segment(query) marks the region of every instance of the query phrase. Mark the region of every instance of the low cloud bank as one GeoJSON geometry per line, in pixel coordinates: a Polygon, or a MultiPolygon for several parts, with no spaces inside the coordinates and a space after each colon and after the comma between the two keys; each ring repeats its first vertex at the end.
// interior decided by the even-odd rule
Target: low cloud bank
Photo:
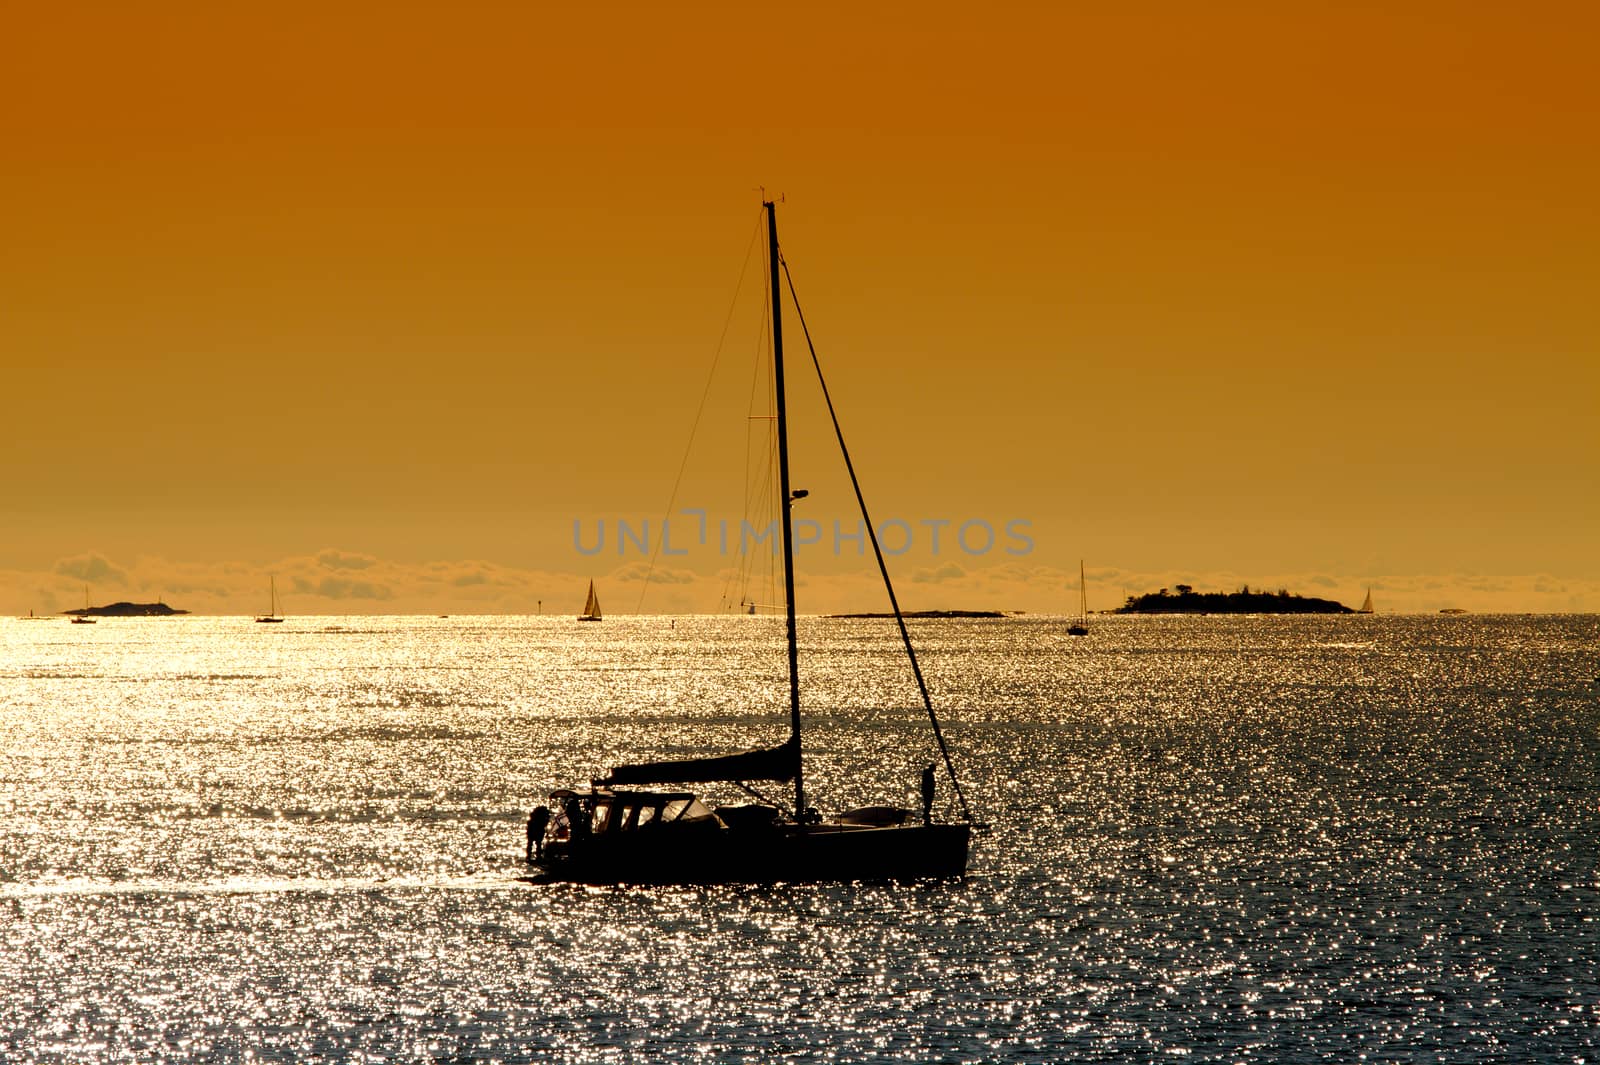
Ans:
{"type": "MultiPolygon", "coordinates": [[[[149,556],[120,561],[94,552],[62,559],[39,571],[0,570],[0,614],[55,613],[82,605],[86,583],[93,603],[160,600],[201,615],[247,615],[267,610],[269,577],[276,580],[280,612],[290,615],[391,614],[577,614],[592,578],[609,613],[698,613],[718,611],[729,596],[732,575],[628,562],[609,570],[580,573],[516,568],[485,560],[401,562],[329,547],[317,553],[265,562],[183,563],[149,556]]],[[[1092,566],[1086,573],[1090,610],[1112,610],[1130,596],[1185,584],[1202,591],[1278,589],[1359,605],[1370,587],[1379,613],[1435,613],[1444,608],[1481,613],[1600,613],[1600,579],[1554,575],[1270,573],[1151,571],[1092,566]]],[[[1075,614],[1078,600],[1078,570],[1017,561],[967,568],[954,563],[893,573],[904,609],[987,609],[1044,614],[1075,614]]],[[[860,573],[805,575],[796,598],[804,613],[887,610],[887,599],[874,572],[864,568],[860,573]]]]}

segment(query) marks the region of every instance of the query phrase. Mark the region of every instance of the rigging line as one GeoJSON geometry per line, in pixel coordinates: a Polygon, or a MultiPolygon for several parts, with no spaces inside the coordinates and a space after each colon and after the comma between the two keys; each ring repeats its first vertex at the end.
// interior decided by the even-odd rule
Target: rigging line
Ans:
{"type": "MultiPolygon", "coordinates": [[[[760,579],[759,573],[764,569],[766,585],[763,594],[769,603],[783,603],[776,589],[776,572],[777,564],[775,550],[749,552],[745,550],[747,529],[754,535],[770,533],[778,536],[776,520],[764,528],[758,528],[759,517],[752,517],[758,513],[769,513],[775,508],[777,496],[775,460],[771,458],[773,447],[769,431],[766,443],[769,457],[760,471],[760,479],[751,481],[749,494],[769,505],[758,507],[746,505],[739,534],[739,553],[742,587],[747,594],[751,583],[760,579]],[[764,566],[754,560],[765,559],[764,566]]],[[[754,603],[754,594],[746,596],[754,603]]]]}
{"type": "Polygon", "coordinates": [[[658,557],[666,539],[666,522],[670,519],[711,389],[737,305],[752,254],[762,228],[762,216],[758,215],[757,224],[753,230],[741,270],[696,413],[680,465],[663,518],[662,531],[652,552],[635,612],[640,613],[651,581],[658,557]]]}
{"type": "MultiPolygon", "coordinates": [[[[767,414],[771,413],[771,389],[760,387],[770,377],[765,372],[770,368],[770,284],[763,283],[762,309],[754,347],[750,393],[747,402],[744,497],[742,504],[739,561],[741,576],[741,606],[744,600],[755,601],[750,585],[756,578],[756,567],[751,557],[744,549],[743,527],[757,514],[768,510],[763,504],[775,493],[771,487],[773,446],[770,439],[771,425],[767,425],[767,435],[762,441],[765,458],[759,469],[753,469],[752,456],[758,452],[753,442],[761,415],[755,414],[761,396],[767,395],[767,414]]],[[[763,263],[763,276],[765,282],[767,266],[763,263]]]]}
{"type": "Polygon", "coordinates": [[[807,343],[836,435],[855,493],[905,648],[946,769],[965,820],[971,825],[973,819],[954,767],[952,759],[934,708],[888,572],[885,559],[842,433],[842,429],[820,366],[820,362],[800,305],[788,264],[780,253],[779,258],[802,331],[807,343]]]}
{"type": "MultiPolygon", "coordinates": [[[[773,300],[778,296],[769,260],[763,263],[764,294],[762,323],[756,365],[765,385],[760,394],[765,400],[765,415],[753,416],[764,421],[764,462],[756,498],[758,505],[747,509],[747,517],[759,523],[761,516],[783,513],[785,509],[779,502],[782,476],[779,467],[780,452],[776,401],[778,385],[774,355],[776,340],[773,300]]],[[[782,609],[787,609],[787,595],[779,593],[780,567],[778,550],[782,535],[774,519],[772,548],[764,552],[765,585],[760,590],[761,599],[782,609]]],[[[763,553],[754,556],[758,562],[763,553]]],[[[744,546],[741,533],[741,554],[744,546]]]]}
{"type": "Polygon", "coordinates": [[[783,448],[778,417],[778,394],[782,384],[778,377],[777,348],[779,343],[778,308],[772,306],[773,301],[782,299],[775,279],[771,274],[774,266],[770,259],[765,267],[769,295],[766,301],[768,314],[765,357],[762,361],[768,385],[764,393],[768,418],[766,425],[766,514],[772,521],[772,547],[763,553],[766,561],[766,601],[773,605],[774,613],[788,614],[793,591],[786,579],[786,569],[783,562],[782,545],[787,529],[778,528],[779,523],[790,521],[791,509],[789,501],[783,499],[782,485],[785,479],[781,458],[783,448]]]}
{"type": "MultiPolygon", "coordinates": [[[[770,389],[768,401],[769,414],[765,416],[755,415],[758,399],[761,394],[762,372],[767,363],[764,356],[768,346],[768,332],[770,328],[768,307],[770,303],[769,287],[763,284],[763,299],[762,312],[757,331],[747,407],[746,430],[744,450],[744,473],[741,485],[743,491],[741,520],[748,520],[754,512],[751,501],[758,491],[771,491],[765,487],[771,480],[771,461],[767,461],[766,480],[759,488],[751,472],[752,438],[756,420],[770,420],[770,389]]],[[[741,546],[737,565],[731,568],[724,586],[724,606],[729,600],[729,590],[737,583],[741,597],[740,607],[749,596],[750,562],[742,548],[743,540],[741,528],[741,546]]],[[[773,451],[770,439],[767,443],[768,455],[773,451]]],[[[725,549],[725,539],[718,545],[725,549]]]]}
{"type": "MultiPolygon", "coordinates": [[[[776,406],[776,386],[771,355],[773,347],[770,265],[764,262],[762,315],[757,338],[747,425],[746,468],[750,471],[752,455],[758,452],[749,442],[760,433],[763,459],[747,483],[742,521],[753,529],[761,526],[760,517],[778,512],[779,481],[776,406]],[[764,398],[765,414],[754,413],[764,398]]],[[[774,519],[773,547],[765,552],[745,552],[744,525],[740,533],[740,556],[747,601],[754,604],[759,594],[767,603],[782,605],[786,602],[778,591],[778,535],[774,519]],[[761,585],[764,570],[764,585],[751,592],[752,584],[761,585]]]]}

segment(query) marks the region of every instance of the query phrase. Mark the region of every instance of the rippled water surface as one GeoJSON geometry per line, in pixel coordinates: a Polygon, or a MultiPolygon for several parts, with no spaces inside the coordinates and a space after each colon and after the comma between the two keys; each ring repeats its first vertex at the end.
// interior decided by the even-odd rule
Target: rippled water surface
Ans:
{"type": "MultiPolygon", "coordinates": [[[[694,889],[534,887],[519,883],[523,817],[552,786],[585,782],[619,760],[721,753],[779,741],[785,695],[780,619],[317,618],[270,626],[219,618],[0,622],[0,1061],[1146,1061],[1594,1061],[1600,1049],[1600,618],[1103,618],[1088,639],[1069,639],[1059,618],[918,622],[915,630],[975,814],[988,823],[963,882],[694,889]]],[[[933,752],[888,622],[802,619],[808,789],[825,809],[914,800],[918,772],[933,752]]]]}

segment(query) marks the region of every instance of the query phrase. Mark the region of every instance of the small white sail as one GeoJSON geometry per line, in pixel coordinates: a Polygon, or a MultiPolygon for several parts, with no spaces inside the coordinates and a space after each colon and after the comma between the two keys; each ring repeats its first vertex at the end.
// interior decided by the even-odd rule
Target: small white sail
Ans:
{"type": "Polygon", "coordinates": [[[1364,602],[1357,612],[1361,614],[1371,614],[1375,612],[1371,590],[1369,586],[1364,602]]]}
{"type": "Polygon", "coordinates": [[[591,578],[584,610],[579,620],[601,620],[602,614],[593,582],[591,578]]]}

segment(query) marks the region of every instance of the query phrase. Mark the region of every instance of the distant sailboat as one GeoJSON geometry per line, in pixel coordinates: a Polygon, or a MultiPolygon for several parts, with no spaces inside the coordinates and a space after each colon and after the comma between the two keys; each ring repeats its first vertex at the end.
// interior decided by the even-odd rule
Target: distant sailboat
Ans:
{"type": "Polygon", "coordinates": [[[589,584],[587,599],[582,613],[576,620],[583,621],[598,621],[603,618],[592,578],[589,584]]]}
{"type": "Polygon", "coordinates": [[[285,619],[277,614],[275,591],[275,577],[269,577],[269,614],[255,617],[255,622],[260,623],[280,623],[285,619]]]}
{"type": "Polygon", "coordinates": [[[1083,563],[1080,558],[1080,613],[1078,619],[1069,626],[1067,631],[1069,636],[1086,636],[1089,632],[1087,625],[1087,605],[1083,563]]]}
{"type": "Polygon", "coordinates": [[[85,584],[85,605],[82,612],[72,617],[71,624],[95,624],[96,620],[88,615],[88,611],[91,609],[88,586],[85,584]]]}
{"type": "Polygon", "coordinates": [[[1364,602],[1357,611],[1358,614],[1371,614],[1375,613],[1372,594],[1369,586],[1364,602]]]}

